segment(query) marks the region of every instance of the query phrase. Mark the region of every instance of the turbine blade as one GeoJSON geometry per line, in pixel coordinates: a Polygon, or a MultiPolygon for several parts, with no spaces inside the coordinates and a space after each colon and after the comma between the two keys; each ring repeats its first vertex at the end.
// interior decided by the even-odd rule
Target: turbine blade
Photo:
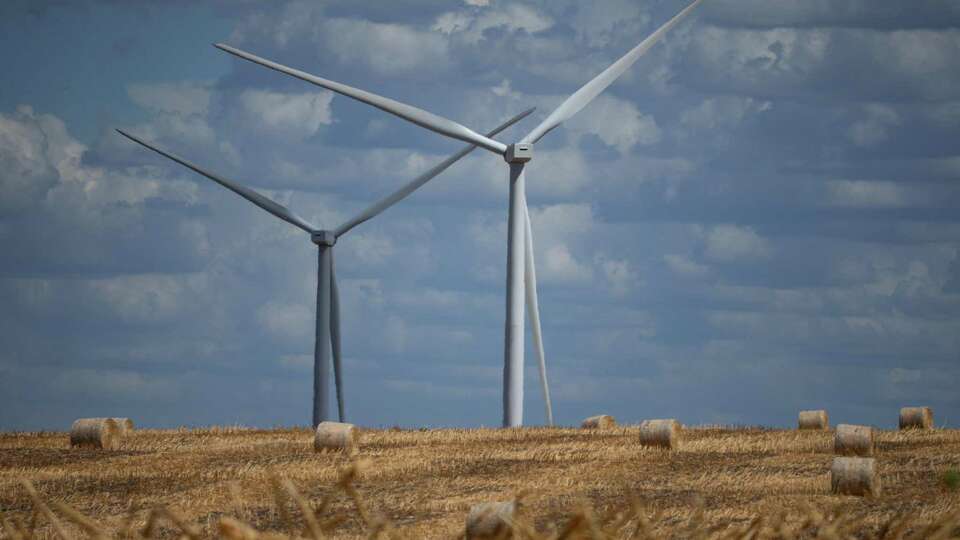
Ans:
{"type": "Polygon", "coordinates": [[[336,278],[335,269],[334,252],[331,247],[330,257],[331,259],[331,310],[330,315],[331,341],[333,356],[333,363],[338,412],[340,422],[346,422],[343,395],[342,368],[341,355],[340,310],[339,292],[336,278]]]}
{"type": "Polygon", "coordinates": [[[547,133],[577,113],[618,78],[642,55],[654,45],[671,29],[690,13],[702,0],[696,0],[635,47],[570,96],[539,125],[522,139],[522,143],[536,143],[547,133]]]}
{"type": "MultiPolygon", "coordinates": [[[[477,145],[469,145],[427,171],[382,200],[372,205],[352,219],[346,222],[335,230],[334,234],[338,237],[344,234],[356,226],[378,215],[388,208],[405,198],[417,189],[475,149],[477,145]]],[[[531,108],[513,117],[491,131],[486,136],[491,137],[504,130],[533,112],[536,108],[531,108]]]]}
{"type": "Polygon", "coordinates": [[[137,143],[186,167],[208,178],[239,195],[269,213],[308,232],[314,232],[317,228],[287,208],[245,186],[206,170],[178,156],[146,142],[139,138],[120,129],[116,129],[120,134],[137,143]]]}
{"type": "Polygon", "coordinates": [[[535,347],[537,352],[540,381],[545,404],[548,425],[553,426],[553,416],[545,363],[545,355],[540,322],[537,292],[536,275],[534,259],[532,229],[526,200],[524,195],[523,206],[525,221],[525,265],[524,272],[527,308],[528,315],[530,319],[535,347]]]}
{"type": "Polygon", "coordinates": [[[398,102],[394,100],[340,83],[315,76],[305,72],[282,65],[236,48],[218,42],[213,46],[236,56],[286,74],[376,107],[425,128],[441,134],[480,146],[503,156],[506,150],[506,145],[481,135],[458,123],[413,106],[398,102]]]}

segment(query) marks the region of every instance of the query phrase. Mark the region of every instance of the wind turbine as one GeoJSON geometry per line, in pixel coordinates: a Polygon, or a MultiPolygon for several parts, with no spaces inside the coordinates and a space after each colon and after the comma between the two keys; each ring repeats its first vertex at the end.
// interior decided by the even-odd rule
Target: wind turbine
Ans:
{"type": "Polygon", "coordinates": [[[509,145],[479,134],[465,126],[419,108],[337,82],[321,78],[221,43],[214,44],[218,48],[236,56],[363,102],[437,133],[477,145],[503,157],[509,166],[509,202],[506,311],[504,351],[503,427],[516,427],[522,425],[523,407],[524,300],[529,308],[535,346],[537,350],[541,382],[547,408],[548,422],[553,425],[536,293],[536,275],[533,258],[532,235],[525,193],[525,164],[533,159],[533,147],[542,137],[581,110],[618,78],[640,57],[695,8],[703,0],[695,0],[652,34],[570,96],[536,127],[519,141],[509,145]]]}
{"type": "MultiPolygon", "coordinates": [[[[176,155],[166,151],[122,130],[116,129],[123,136],[208,178],[239,195],[269,213],[309,233],[312,241],[318,248],[318,273],[316,303],[317,312],[316,317],[314,359],[314,397],[312,418],[314,427],[329,418],[329,370],[331,348],[339,421],[345,422],[341,360],[340,304],[335,271],[333,248],[338,239],[358,225],[378,215],[410,194],[476,148],[473,144],[467,146],[333,230],[325,230],[310,223],[286,207],[241,184],[211,172],[176,155]]],[[[532,108],[515,116],[489,132],[488,136],[495,135],[533,112],[532,108]]]]}

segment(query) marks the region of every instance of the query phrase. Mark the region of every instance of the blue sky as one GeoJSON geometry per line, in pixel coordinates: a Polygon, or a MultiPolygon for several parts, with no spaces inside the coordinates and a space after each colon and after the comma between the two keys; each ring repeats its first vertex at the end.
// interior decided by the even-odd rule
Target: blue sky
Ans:
{"type": "MultiPolygon", "coordinates": [[[[394,2],[93,2],[3,2],[0,12],[0,250],[0,429],[63,429],[80,416],[131,416],[143,426],[238,424],[261,426],[307,424],[310,412],[316,255],[307,235],[217,186],[130,143],[111,130],[124,128],[274,197],[314,222],[333,227],[454,151],[461,145],[339,96],[229,56],[210,45],[220,40],[280,62],[419,106],[483,131],[531,105],[539,111],[500,140],[519,139],[565,97],[685,6],[683,1],[402,1],[394,2]]],[[[960,411],[960,6],[952,1],[708,0],[589,107],[540,142],[528,178],[547,357],[556,418],[563,425],[606,412],[625,422],[670,416],[687,423],[793,425],[799,409],[827,408],[833,421],[893,427],[900,406],[931,405],[939,422],[956,425],[960,411]]],[[[476,151],[404,202],[340,239],[336,257],[343,301],[346,400],[350,421],[369,426],[487,426],[500,424],[507,200],[506,166],[494,155],[476,151]]],[[[528,338],[526,424],[545,421],[528,338]]]]}

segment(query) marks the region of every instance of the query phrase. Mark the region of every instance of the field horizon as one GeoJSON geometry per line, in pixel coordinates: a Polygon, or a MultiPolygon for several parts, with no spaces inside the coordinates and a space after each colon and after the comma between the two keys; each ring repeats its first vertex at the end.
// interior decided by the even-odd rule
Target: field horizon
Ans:
{"type": "Polygon", "coordinates": [[[353,453],[313,451],[313,430],[303,427],[268,429],[233,426],[160,430],[138,429],[115,451],[70,448],[68,432],[0,432],[0,538],[15,538],[33,522],[37,539],[59,537],[49,519],[35,517],[38,501],[58,509],[62,528],[74,536],[85,528],[69,514],[73,508],[110,536],[208,537],[226,533],[232,519],[260,531],[299,535],[312,526],[302,509],[307,508],[328,538],[367,538],[379,527],[384,537],[453,538],[462,535],[467,514],[476,503],[520,499],[522,522],[542,537],[559,537],[575,523],[589,523],[594,533],[574,537],[660,537],[764,536],[763,531],[783,537],[892,538],[891,531],[905,518],[902,533],[926,535],[924,527],[938,522],[948,535],[959,533],[960,491],[949,480],[950,471],[960,470],[960,430],[944,429],[913,431],[877,430],[877,457],[884,490],[873,498],[832,495],[829,470],[833,459],[833,431],[803,431],[757,426],[686,426],[676,452],[640,446],[637,425],[594,430],[565,427],[442,429],[361,428],[359,449],[353,453]],[[34,500],[23,480],[36,489],[34,500]]]}

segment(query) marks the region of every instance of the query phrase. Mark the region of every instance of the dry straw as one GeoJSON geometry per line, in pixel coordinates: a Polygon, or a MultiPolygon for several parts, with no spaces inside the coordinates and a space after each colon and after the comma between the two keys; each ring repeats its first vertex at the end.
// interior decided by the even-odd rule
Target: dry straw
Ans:
{"type": "Polygon", "coordinates": [[[835,494],[879,497],[881,490],[881,482],[875,458],[851,457],[836,457],[831,468],[831,490],[835,494]]]}
{"type": "Polygon", "coordinates": [[[933,429],[933,415],[931,407],[904,407],[900,409],[899,426],[900,429],[933,429]]]}
{"type": "Polygon", "coordinates": [[[467,516],[465,536],[467,540],[479,539],[508,538],[517,509],[516,501],[509,502],[490,502],[474,505],[467,516]]]}
{"type": "Polygon", "coordinates": [[[829,429],[829,418],[826,410],[806,410],[799,413],[798,427],[802,430],[825,430],[829,429]]]}
{"type": "Polygon", "coordinates": [[[671,449],[677,449],[679,445],[679,439],[681,428],[681,424],[674,419],[655,419],[643,421],[640,425],[640,441],[641,445],[671,449]]]}
{"type": "Polygon", "coordinates": [[[117,424],[120,430],[121,435],[125,436],[130,434],[134,429],[134,425],[133,421],[129,418],[123,417],[115,417],[111,419],[113,419],[117,424]]]}
{"type": "Polygon", "coordinates": [[[354,452],[359,441],[359,434],[354,424],[324,421],[317,426],[314,442],[314,451],[331,450],[354,452]]]}
{"type": "Polygon", "coordinates": [[[82,418],[76,420],[72,425],[70,433],[70,441],[71,447],[90,447],[102,449],[114,449],[118,448],[121,435],[120,428],[112,418],[82,418]]]}
{"type": "Polygon", "coordinates": [[[835,454],[843,456],[849,456],[870,457],[874,455],[875,451],[875,439],[873,427],[859,425],[839,424],[836,428],[834,443],[835,454]]]}
{"type": "MultiPolygon", "coordinates": [[[[700,505],[686,524],[664,515],[659,510],[650,516],[635,498],[625,510],[602,516],[585,505],[563,518],[562,529],[547,536],[536,531],[518,502],[511,515],[509,506],[477,514],[501,516],[493,537],[531,540],[641,538],[650,540],[656,538],[780,538],[784,540],[797,540],[806,538],[876,538],[876,525],[869,517],[852,517],[838,507],[838,512],[821,512],[809,503],[798,503],[800,519],[788,518],[788,512],[762,514],[739,526],[728,526],[721,532],[704,520],[704,508],[700,505]]],[[[395,527],[389,518],[371,513],[352,484],[362,463],[356,462],[342,473],[334,487],[316,505],[302,496],[291,481],[271,475],[271,482],[282,494],[275,498],[280,519],[273,518],[269,523],[273,530],[259,530],[251,523],[223,515],[215,525],[222,537],[231,540],[285,540],[293,536],[315,540],[334,537],[343,523],[359,518],[362,537],[396,539],[425,537],[422,530],[415,536],[395,527]],[[355,504],[354,513],[332,510],[330,503],[340,495],[344,490],[355,504]],[[291,500],[301,516],[290,513],[288,506],[291,500]],[[287,528],[283,535],[276,527],[287,528]]],[[[158,505],[148,512],[145,525],[134,527],[136,513],[134,505],[120,529],[107,528],[64,503],[55,500],[49,507],[27,479],[20,482],[32,502],[34,510],[31,519],[26,523],[15,515],[10,519],[0,513],[0,540],[27,540],[52,537],[67,540],[78,537],[68,527],[72,525],[80,528],[91,540],[170,538],[200,540],[205,537],[202,523],[193,523],[169,507],[158,505]],[[46,529],[41,520],[45,520],[53,530],[46,529]],[[67,519],[62,521],[54,509],[67,519]]],[[[914,540],[933,538],[952,538],[960,525],[960,513],[948,512],[923,524],[917,523],[919,511],[895,516],[882,525],[881,537],[914,540]]],[[[471,531],[468,519],[468,530],[458,538],[489,538],[488,529],[471,531]]],[[[510,503],[487,503],[494,505],[510,505],[510,503]]],[[[855,460],[861,458],[837,458],[855,460]]]]}
{"type": "Polygon", "coordinates": [[[582,421],[581,428],[588,429],[602,429],[616,427],[616,422],[613,416],[607,415],[599,415],[595,416],[592,416],[582,421]]]}

